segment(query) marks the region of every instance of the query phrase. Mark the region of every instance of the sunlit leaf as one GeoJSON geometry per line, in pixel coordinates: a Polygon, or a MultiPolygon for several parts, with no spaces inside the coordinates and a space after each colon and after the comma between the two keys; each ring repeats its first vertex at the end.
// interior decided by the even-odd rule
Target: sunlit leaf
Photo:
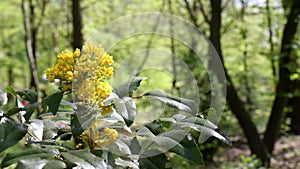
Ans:
{"type": "Polygon", "coordinates": [[[1,169],[2,168],[9,166],[18,162],[21,160],[28,160],[36,158],[43,159],[53,159],[57,154],[58,156],[59,152],[57,149],[51,148],[40,148],[32,147],[27,149],[18,151],[16,152],[7,154],[2,161],[1,165],[1,169]]]}
{"type": "Polygon", "coordinates": [[[67,160],[67,161],[76,165],[79,167],[93,169],[100,169],[107,168],[107,166],[104,160],[98,157],[93,154],[88,150],[73,150],[75,151],[63,152],[62,153],[63,158],[67,160]]]}
{"type": "Polygon", "coordinates": [[[136,163],[132,161],[124,160],[122,158],[118,158],[116,159],[115,160],[115,164],[124,168],[128,167],[134,169],[139,169],[138,164],[136,164],[136,163]]]}
{"type": "Polygon", "coordinates": [[[117,95],[121,98],[125,96],[130,96],[140,85],[142,81],[146,79],[146,77],[131,77],[128,81],[115,88],[114,91],[117,95]]]}
{"type": "Polygon", "coordinates": [[[196,106],[195,101],[187,99],[181,98],[167,94],[161,90],[152,90],[152,91],[145,93],[144,96],[153,96],[162,102],[171,107],[174,107],[185,112],[190,113],[196,116],[197,110],[196,106]]]}

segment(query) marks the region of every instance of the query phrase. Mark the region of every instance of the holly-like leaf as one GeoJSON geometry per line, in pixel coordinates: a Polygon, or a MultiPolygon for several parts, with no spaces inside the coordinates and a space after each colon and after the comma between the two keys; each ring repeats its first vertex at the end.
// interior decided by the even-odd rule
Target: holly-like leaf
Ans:
{"type": "Polygon", "coordinates": [[[58,160],[51,160],[50,162],[49,160],[45,166],[43,166],[43,169],[64,169],[66,168],[66,164],[62,161],[58,160]]]}
{"type": "Polygon", "coordinates": [[[84,130],[82,127],[82,126],[76,114],[72,114],[71,117],[71,130],[74,137],[80,136],[81,134],[84,130]]]}
{"type": "Polygon", "coordinates": [[[48,96],[43,99],[43,102],[46,103],[53,115],[56,115],[57,112],[61,101],[63,96],[63,93],[65,92],[60,91],[58,92],[56,92],[48,96]]]}
{"type": "Polygon", "coordinates": [[[17,94],[14,88],[10,86],[9,86],[5,88],[5,91],[11,94],[11,95],[16,96],[17,94]]]}
{"type": "Polygon", "coordinates": [[[140,158],[138,161],[140,165],[140,169],[150,169],[148,168],[155,169],[165,169],[166,167],[166,163],[168,162],[167,158],[165,154],[160,152],[157,150],[147,150],[149,151],[145,151],[141,156],[146,157],[144,158],[140,158]],[[157,154],[157,155],[149,157],[148,158],[147,154],[157,154]]]}
{"type": "MultiPolygon", "coordinates": [[[[57,154],[58,156],[59,152],[57,149],[51,148],[44,148],[30,147],[30,148],[12,153],[7,154],[4,158],[1,163],[1,168],[3,168],[9,166],[18,162],[21,160],[25,161],[23,163],[23,164],[26,163],[25,160],[36,159],[36,158],[41,159],[53,159],[57,154]]],[[[27,162],[30,163],[30,162],[31,161],[27,162]]]]}
{"type": "Polygon", "coordinates": [[[125,160],[121,158],[118,158],[115,160],[115,164],[122,167],[123,168],[129,168],[127,167],[134,169],[139,169],[138,164],[137,164],[134,162],[130,160],[129,162],[129,160],[125,160]]]}
{"type": "Polygon", "coordinates": [[[0,122],[0,152],[1,152],[11,146],[12,146],[17,143],[26,135],[27,131],[27,127],[26,125],[17,123],[15,120],[9,117],[2,117],[2,118],[0,122]]]}
{"type": "Polygon", "coordinates": [[[108,97],[104,104],[113,104],[116,110],[123,118],[127,126],[130,126],[134,121],[134,119],[136,115],[136,105],[133,99],[129,97],[125,97],[121,98],[117,95],[118,94],[112,93],[109,98],[108,97]]]}
{"type": "Polygon", "coordinates": [[[177,122],[176,124],[182,127],[183,128],[188,130],[193,129],[199,132],[200,134],[199,140],[198,141],[199,143],[203,143],[203,139],[206,139],[208,135],[209,136],[213,136],[219,139],[227,144],[231,146],[232,145],[231,141],[214,130],[205,126],[200,125],[191,123],[183,122],[177,122]]]}
{"type": "Polygon", "coordinates": [[[190,113],[193,115],[196,115],[197,113],[197,108],[195,102],[195,101],[189,99],[181,98],[167,94],[161,90],[152,90],[152,91],[145,93],[144,96],[153,96],[162,102],[171,107],[174,107],[185,112],[190,113]]]}
{"type": "Polygon", "coordinates": [[[29,104],[23,109],[27,112],[26,113],[24,116],[25,120],[28,121],[32,115],[35,109],[38,108],[39,104],[40,106],[40,102],[35,102],[37,103],[29,104]]]}
{"type": "Polygon", "coordinates": [[[27,101],[32,104],[37,102],[38,98],[37,93],[35,91],[27,89],[23,89],[25,90],[16,91],[17,94],[23,99],[27,101]]]}
{"type": "Polygon", "coordinates": [[[136,137],[135,137],[131,140],[130,144],[130,148],[131,154],[139,154],[142,148],[138,141],[136,137]]]}
{"type": "Polygon", "coordinates": [[[96,169],[100,169],[107,168],[107,165],[104,160],[98,157],[93,154],[88,150],[73,150],[75,151],[63,152],[62,153],[63,158],[69,162],[74,164],[78,166],[79,167],[83,168],[96,169]]]}
{"type": "Polygon", "coordinates": [[[122,84],[116,88],[114,90],[115,93],[121,98],[125,96],[130,96],[140,85],[142,81],[146,79],[146,77],[131,77],[128,81],[122,84]]]}
{"type": "Polygon", "coordinates": [[[43,121],[44,126],[43,131],[43,140],[51,139],[55,137],[57,134],[58,130],[59,130],[57,126],[54,122],[49,119],[46,119],[44,120],[43,121]]]}

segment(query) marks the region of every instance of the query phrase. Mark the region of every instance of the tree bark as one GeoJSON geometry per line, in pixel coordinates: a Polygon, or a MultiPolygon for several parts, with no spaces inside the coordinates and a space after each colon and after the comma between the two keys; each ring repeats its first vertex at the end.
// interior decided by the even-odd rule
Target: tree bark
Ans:
{"type": "Polygon", "coordinates": [[[291,55],[293,40],[296,34],[299,20],[300,10],[300,0],[293,0],[293,4],[291,7],[290,13],[288,17],[288,20],[285,26],[282,40],[281,45],[279,65],[279,79],[278,83],[276,87],[276,95],[274,100],[270,117],[268,122],[267,127],[264,138],[265,145],[270,153],[273,151],[275,142],[278,137],[280,126],[281,126],[284,113],[284,108],[286,107],[288,100],[288,96],[289,92],[291,92],[290,88],[291,82],[289,77],[291,72],[288,67],[288,64],[295,61],[295,56],[291,55]]]}
{"type": "Polygon", "coordinates": [[[291,82],[292,89],[294,93],[294,97],[289,100],[289,105],[292,109],[292,112],[290,112],[291,116],[291,123],[290,128],[292,133],[296,134],[300,134],[300,100],[300,96],[298,92],[300,91],[300,79],[297,79],[291,82]]]}
{"type": "MultiPolygon", "coordinates": [[[[39,89],[39,83],[37,69],[37,65],[35,55],[35,45],[32,37],[33,37],[32,24],[33,20],[31,19],[35,16],[31,16],[29,13],[28,9],[27,9],[25,0],[22,0],[21,6],[23,15],[23,20],[25,32],[25,38],[26,52],[29,63],[30,71],[30,88],[34,88],[38,93],[39,89]]],[[[33,10],[32,2],[30,0],[30,4],[29,5],[31,10],[33,10]]],[[[31,14],[34,12],[30,12],[31,14]]],[[[33,35],[36,35],[36,31],[35,34],[33,35]]]]}
{"type": "Polygon", "coordinates": [[[82,30],[83,26],[82,21],[82,17],[80,4],[80,0],[72,0],[72,23],[73,27],[72,44],[73,50],[76,50],[76,48],[81,49],[83,45],[83,35],[82,30]]]}

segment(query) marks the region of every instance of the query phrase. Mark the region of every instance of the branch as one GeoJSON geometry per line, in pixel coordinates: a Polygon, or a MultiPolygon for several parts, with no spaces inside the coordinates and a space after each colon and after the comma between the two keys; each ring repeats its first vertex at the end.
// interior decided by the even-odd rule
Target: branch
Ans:
{"type": "Polygon", "coordinates": [[[185,1],[185,5],[187,10],[189,14],[189,16],[194,25],[199,28],[199,23],[198,25],[197,20],[190,6],[188,1],[187,0],[183,0],[185,1]]]}
{"type": "Polygon", "coordinates": [[[211,23],[211,21],[205,11],[203,7],[203,4],[201,0],[198,0],[198,1],[200,5],[200,10],[206,22],[210,25],[211,23]]]}

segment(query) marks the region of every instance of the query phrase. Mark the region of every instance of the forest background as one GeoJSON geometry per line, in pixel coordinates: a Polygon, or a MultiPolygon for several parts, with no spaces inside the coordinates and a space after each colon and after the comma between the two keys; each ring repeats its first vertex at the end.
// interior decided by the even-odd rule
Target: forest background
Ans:
{"type": "MultiPolygon", "coordinates": [[[[17,89],[35,88],[40,96],[45,96],[56,87],[50,85],[43,75],[46,69],[53,66],[56,61],[56,55],[64,49],[74,49],[79,48],[102,26],[123,16],[147,12],[160,12],[175,15],[195,25],[211,41],[224,65],[227,82],[227,102],[219,128],[219,132],[227,135],[233,142],[233,147],[238,147],[243,144],[242,152],[232,161],[227,161],[221,158],[229,159],[225,152],[231,149],[215,140],[211,140],[202,145],[203,151],[209,165],[228,168],[238,165],[279,165],[286,167],[299,167],[300,159],[287,163],[282,162],[287,159],[278,159],[273,155],[279,138],[292,138],[284,144],[290,145],[294,142],[300,142],[299,137],[293,135],[300,134],[300,70],[299,49],[300,41],[298,21],[299,21],[300,5],[297,0],[280,1],[276,0],[267,0],[263,1],[255,0],[163,0],[155,1],[133,0],[115,0],[109,1],[87,0],[83,1],[33,0],[2,0],[0,4],[1,14],[0,21],[0,57],[1,89],[11,85],[17,89]]],[[[207,111],[209,98],[206,94],[211,92],[209,88],[209,83],[202,66],[193,65],[194,57],[190,50],[180,47],[180,42],[172,41],[164,37],[145,35],[125,40],[110,52],[118,60],[130,55],[133,51],[147,47],[155,48],[160,47],[169,50],[182,58],[192,70],[198,82],[199,92],[201,102],[200,108],[203,112],[207,111]]],[[[144,73],[152,79],[165,79],[159,84],[148,82],[168,91],[177,90],[171,79],[149,72],[144,73]]],[[[289,150],[290,155],[283,158],[293,158],[300,155],[300,149],[289,150]]],[[[181,166],[197,165],[183,160],[181,166]]]]}

